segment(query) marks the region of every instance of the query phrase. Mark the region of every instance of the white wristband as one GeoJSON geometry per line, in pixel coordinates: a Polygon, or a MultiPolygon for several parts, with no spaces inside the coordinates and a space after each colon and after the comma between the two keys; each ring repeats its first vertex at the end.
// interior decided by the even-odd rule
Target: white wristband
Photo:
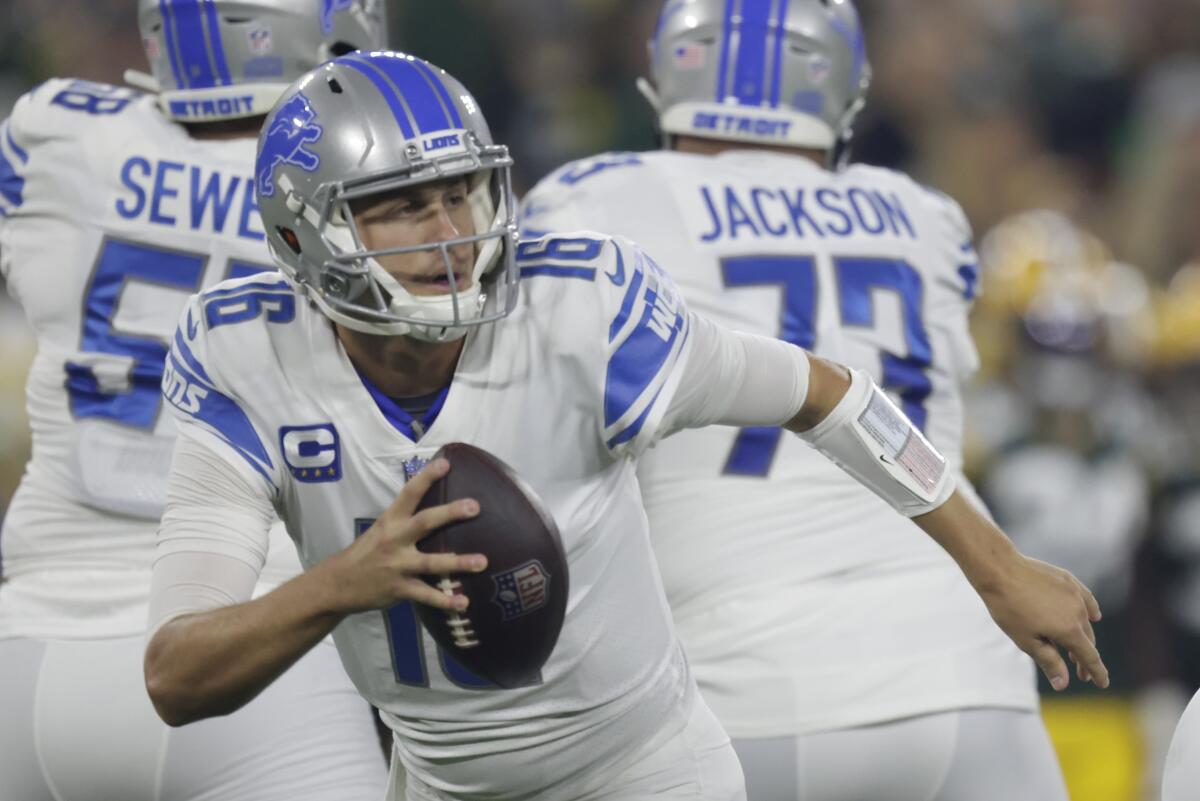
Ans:
{"type": "Polygon", "coordinates": [[[914,517],[936,509],[953,495],[955,483],[945,459],[911,422],[874,383],[868,375],[858,370],[851,370],[851,385],[843,398],[824,420],[800,436],[819,451],[905,516],[914,517]]]}

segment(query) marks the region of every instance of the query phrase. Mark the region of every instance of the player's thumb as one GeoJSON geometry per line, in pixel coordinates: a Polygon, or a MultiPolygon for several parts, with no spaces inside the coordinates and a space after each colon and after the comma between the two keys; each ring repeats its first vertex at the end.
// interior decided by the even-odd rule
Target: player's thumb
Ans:
{"type": "Polygon", "coordinates": [[[1057,691],[1065,689],[1069,683],[1069,670],[1064,660],[1054,645],[1038,639],[1027,651],[1037,664],[1049,681],[1052,687],[1057,691]]]}

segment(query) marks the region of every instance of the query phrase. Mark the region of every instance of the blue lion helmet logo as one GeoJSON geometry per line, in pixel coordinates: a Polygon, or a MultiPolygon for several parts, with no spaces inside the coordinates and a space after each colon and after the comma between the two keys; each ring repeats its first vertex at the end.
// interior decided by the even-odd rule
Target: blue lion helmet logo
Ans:
{"type": "Polygon", "coordinates": [[[349,9],[353,6],[355,0],[322,0],[321,17],[321,25],[323,33],[327,35],[333,32],[334,26],[334,22],[333,18],[335,13],[349,9]]]}
{"type": "Polygon", "coordinates": [[[280,107],[269,123],[257,161],[257,188],[261,197],[273,197],[275,190],[274,172],[279,164],[290,164],[312,173],[320,166],[320,156],[304,148],[308,144],[316,143],[323,134],[323,127],[315,122],[316,115],[304,93],[297,93],[280,107]]]}

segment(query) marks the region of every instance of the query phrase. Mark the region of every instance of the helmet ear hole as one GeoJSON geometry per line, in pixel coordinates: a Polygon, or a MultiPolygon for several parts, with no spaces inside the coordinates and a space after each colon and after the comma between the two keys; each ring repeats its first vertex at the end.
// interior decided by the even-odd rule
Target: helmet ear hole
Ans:
{"type": "Polygon", "coordinates": [[[294,253],[298,255],[301,253],[301,246],[297,236],[293,229],[277,225],[276,229],[283,240],[294,253]]]}

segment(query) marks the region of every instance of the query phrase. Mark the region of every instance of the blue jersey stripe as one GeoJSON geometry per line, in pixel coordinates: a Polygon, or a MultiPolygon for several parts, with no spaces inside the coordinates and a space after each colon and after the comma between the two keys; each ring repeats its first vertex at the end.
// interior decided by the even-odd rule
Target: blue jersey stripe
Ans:
{"type": "Polygon", "coordinates": [[[549,276],[569,278],[576,278],[594,281],[596,276],[596,269],[574,266],[549,264],[520,268],[521,278],[537,276],[549,276]]]}
{"type": "Polygon", "coordinates": [[[661,373],[669,367],[668,362],[674,345],[685,324],[685,318],[678,311],[670,324],[670,332],[665,340],[651,323],[656,311],[657,293],[651,288],[645,291],[645,309],[635,329],[618,347],[609,360],[606,374],[604,408],[604,424],[606,428],[617,423],[661,373]]]}
{"type": "Polygon", "coordinates": [[[782,67],[783,47],[786,36],[785,24],[787,15],[789,0],[779,0],[779,6],[775,34],[775,41],[772,72],[770,101],[771,107],[778,107],[780,96],[782,77],[782,67]]]}
{"type": "Polygon", "coordinates": [[[224,86],[232,83],[224,53],[222,37],[220,32],[219,23],[214,0],[203,0],[209,38],[218,73],[224,86]]]}
{"type": "Polygon", "coordinates": [[[638,295],[643,281],[644,271],[639,263],[634,271],[631,281],[618,313],[610,325],[609,338],[610,343],[614,340],[625,324],[628,319],[638,295]]]}
{"type": "Polygon", "coordinates": [[[377,57],[371,61],[384,71],[397,90],[398,94],[413,114],[418,133],[425,134],[450,128],[451,122],[438,94],[414,63],[403,57],[377,57]]]}
{"type": "Polygon", "coordinates": [[[179,62],[177,43],[177,33],[169,0],[159,0],[159,7],[163,22],[162,33],[173,75],[178,88],[187,88],[179,62]]]}
{"type": "MultiPolygon", "coordinates": [[[[641,431],[650,413],[655,407],[665,387],[664,383],[636,419],[620,432],[606,441],[607,448],[611,448],[635,438],[641,431]]],[[[680,354],[685,345],[690,331],[685,331],[680,347],[680,354]]]]}
{"type": "Polygon", "coordinates": [[[644,425],[644,424],[662,391],[661,387],[642,412],[631,424],[619,433],[609,439],[606,443],[607,447],[611,449],[618,445],[635,438],[644,425]]]}
{"type": "Polygon", "coordinates": [[[722,102],[726,94],[726,80],[731,37],[733,25],[734,0],[726,0],[722,30],[722,38],[717,77],[717,88],[715,98],[718,102],[722,102]]]}
{"type": "Polygon", "coordinates": [[[188,367],[193,372],[201,379],[209,384],[213,383],[203,366],[195,357],[190,350],[185,341],[180,330],[177,329],[174,340],[175,347],[179,355],[184,361],[188,367]]]}
{"type": "Polygon", "coordinates": [[[200,0],[172,0],[171,7],[174,14],[181,68],[189,88],[210,88],[216,85],[216,77],[205,40],[203,22],[199,5],[200,0]]]}
{"type": "Polygon", "coordinates": [[[28,153],[16,143],[11,134],[10,125],[7,119],[3,125],[5,141],[13,153],[22,164],[27,163],[29,159],[28,153]]]}
{"type": "Polygon", "coordinates": [[[180,408],[167,396],[167,400],[183,412],[204,423],[242,457],[274,487],[274,482],[267,471],[273,464],[267,451],[248,417],[238,404],[215,388],[206,384],[192,373],[173,353],[168,356],[171,368],[189,383],[201,388],[207,393],[198,399],[198,408],[193,411],[180,408]]]}
{"type": "Polygon", "coordinates": [[[13,164],[0,149],[0,195],[15,207],[19,207],[23,201],[24,178],[17,172],[13,164]]]}
{"type": "Polygon", "coordinates": [[[346,57],[341,62],[362,73],[371,81],[386,100],[406,139],[414,138],[413,126],[409,120],[408,113],[397,94],[394,88],[374,63],[354,57],[346,57]]]}
{"type": "Polygon", "coordinates": [[[428,64],[422,60],[417,59],[412,62],[435,88],[451,120],[453,127],[461,128],[463,125],[461,117],[456,106],[442,82],[436,75],[428,64]]]}
{"type": "Polygon", "coordinates": [[[766,76],[766,53],[772,0],[743,0],[740,17],[738,46],[733,79],[733,92],[741,104],[759,105],[763,102],[766,76]]]}

